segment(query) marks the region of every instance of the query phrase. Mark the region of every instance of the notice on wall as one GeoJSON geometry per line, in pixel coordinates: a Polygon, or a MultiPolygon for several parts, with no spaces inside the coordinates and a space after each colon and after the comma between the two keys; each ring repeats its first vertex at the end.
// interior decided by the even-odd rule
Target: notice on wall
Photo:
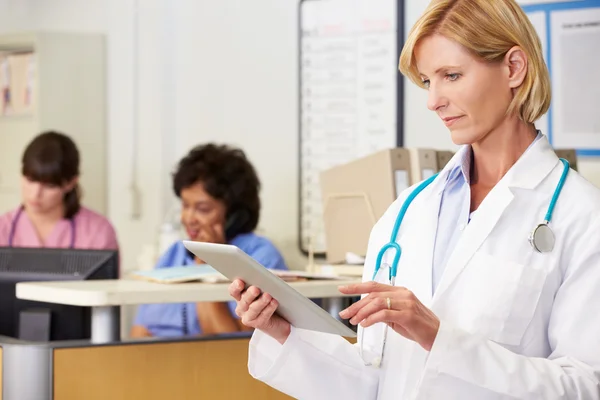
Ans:
{"type": "Polygon", "coordinates": [[[553,143],[557,148],[600,149],[600,81],[595,77],[600,69],[600,51],[590,51],[590,49],[597,49],[600,42],[600,8],[591,9],[582,9],[558,11],[551,13],[551,54],[553,97],[553,143]]]}
{"type": "Polygon", "coordinates": [[[558,3],[573,2],[582,1],[580,0],[517,0],[517,3],[522,6],[537,5],[543,5],[551,3],[558,3]]]}
{"type": "Polygon", "coordinates": [[[0,84],[1,104],[0,113],[4,116],[13,116],[26,115],[31,113],[33,109],[35,85],[35,56],[31,53],[4,53],[0,55],[0,84]]]}
{"type": "Polygon", "coordinates": [[[397,142],[397,100],[398,62],[396,10],[397,0],[305,0],[301,2],[300,63],[300,226],[301,248],[306,251],[310,248],[317,253],[324,253],[326,249],[319,175],[324,170],[350,161],[382,149],[395,147],[397,142]]]}

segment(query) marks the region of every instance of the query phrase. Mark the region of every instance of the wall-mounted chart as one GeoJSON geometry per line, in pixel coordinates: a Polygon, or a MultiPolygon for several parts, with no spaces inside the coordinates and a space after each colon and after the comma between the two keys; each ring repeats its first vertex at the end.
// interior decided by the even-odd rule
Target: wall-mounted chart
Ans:
{"type": "Polygon", "coordinates": [[[305,0],[300,3],[300,60],[299,79],[300,99],[299,103],[300,181],[299,246],[304,253],[312,250],[316,254],[325,253],[326,247],[322,216],[322,203],[319,184],[319,175],[321,171],[382,149],[402,145],[402,80],[398,68],[399,50],[402,46],[404,34],[403,2],[396,0],[305,0]]]}

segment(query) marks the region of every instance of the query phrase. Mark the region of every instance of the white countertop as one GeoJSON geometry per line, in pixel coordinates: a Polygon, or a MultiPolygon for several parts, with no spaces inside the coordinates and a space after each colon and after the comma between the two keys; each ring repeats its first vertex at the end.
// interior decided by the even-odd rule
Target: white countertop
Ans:
{"type": "MultiPolygon", "coordinates": [[[[192,283],[164,284],[128,279],[118,280],[61,281],[43,282],[24,282],[16,284],[16,297],[20,299],[79,306],[108,306],[142,304],[217,301],[228,301],[233,299],[229,296],[227,283],[212,284],[196,282],[192,283]]],[[[344,280],[327,280],[292,282],[288,283],[306,297],[315,298],[345,297],[338,291],[337,286],[361,282],[359,278],[344,280]]]]}

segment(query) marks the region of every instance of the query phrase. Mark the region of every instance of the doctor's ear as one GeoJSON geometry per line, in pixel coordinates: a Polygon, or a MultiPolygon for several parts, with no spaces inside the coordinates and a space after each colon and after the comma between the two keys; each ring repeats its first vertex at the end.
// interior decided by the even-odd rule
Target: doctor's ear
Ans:
{"type": "Polygon", "coordinates": [[[524,51],[520,47],[516,46],[508,51],[504,58],[504,62],[508,70],[508,82],[511,89],[516,89],[523,83],[528,71],[528,58],[524,51]]]}

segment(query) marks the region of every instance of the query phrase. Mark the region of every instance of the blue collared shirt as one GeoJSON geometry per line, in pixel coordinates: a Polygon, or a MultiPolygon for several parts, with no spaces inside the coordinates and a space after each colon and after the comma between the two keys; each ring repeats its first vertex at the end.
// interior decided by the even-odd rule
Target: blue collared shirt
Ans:
{"type": "Polygon", "coordinates": [[[471,147],[460,149],[457,162],[453,169],[449,171],[444,189],[443,189],[438,216],[438,220],[433,259],[432,293],[434,293],[439,283],[447,262],[461,235],[464,229],[470,220],[470,168],[472,157],[471,147]]]}
{"type": "MultiPolygon", "coordinates": [[[[465,228],[472,219],[476,217],[476,211],[470,213],[471,200],[470,181],[470,172],[472,161],[472,150],[470,146],[465,146],[459,150],[457,162],[449,172],[442,194],[438,216],[438,222],[434,250],[432,272],[432,293],[434,293],[440,281],[448,261],[465,228]]],[[[528,149],[543,136],[539,130],[537,136],[528,149]]]]}
{"type": "MultiPolygon", "coordinates": [[[[170,303],[166,304],[149,304],[139,306],[133,325],[140,325],[146,327],[154,337],[176,337],[184,335],[184,323],[187,324],[188,335],[197,335],[203,333],[197,316],[195,303],[170,303]]],[[[281,254],[269,240],[253,233],[237,235],[230,243],[238,247],[267,268],[274,269],[287,270],[288,268],[281,254]]],[[[194,259],[181,242],[175,242],[159,259],[155,268],[167,268],[175,266],[195,265],[194,259]]],[[[238,318],[234,311],[236,306],[234,301],[228,303],[231,314],[234,318],[238,318]]]]}

